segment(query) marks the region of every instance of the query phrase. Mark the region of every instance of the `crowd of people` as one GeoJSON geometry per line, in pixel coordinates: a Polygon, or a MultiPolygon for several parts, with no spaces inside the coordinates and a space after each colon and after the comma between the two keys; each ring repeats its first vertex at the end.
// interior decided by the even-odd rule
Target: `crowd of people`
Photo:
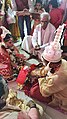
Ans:
{"type": "Polygon", "coordinates": [[[36,25],[39,24],[39,18],[40,20],[39,16],[41,13],[47,11],[45,12],[49,12],[51,18],[50,21],[57,29],[58,27],[61,23],[62,23],[64,14],[65,14],[67,6],[66,3],[67,5],[66,1],[62,0],[60,4],[58,4],[57,0],[47,0],[49,1],[43,0],[45,1],[37,0],[33,1],[29,0],[27,2],[27,0],[23,2],[23,1],[14,0],[10,1],[12,0],[8,0],[4,1],[1,1],[1,5],[0,6],[1,6],[0,10],[1,8],[0,12],[1,10],[0,15],[1,13],[0,18],[0,22],[1,22],[0,24],[6,26],[6,28],[8,28],[11,32],[14,37],[15,35],[15,38],[21,36],[22,40],[23,40],[25,35],[24,30],[24,21],[26,21],[27,33],[27,35],[30,35],[31,33],[31,15],[33,20],[34,18],[34,29],[36,25]]]}
{"type": "MultiPolygon", "coordinates": [[[[0,98],[0,103],[2,107],[3,108],[6,104],[6,99],[7,98],[2,99],[2,97],[6,92],[9,93],[8,88],[6,89],[1,85],[6,85],[6,82],[8,83],[12,81],[16,81],[19,85],[19,89],[21,85],[22,86],[22,90],[26,93],[25,94],[45,104],[47,103],[48,105],[53,107],[57,107],[65,111],[66,113],[67,109],[67,60],[67,10],[67,1],[65,0],[61,0],[61,3],[56,0],[28,0],[0,0],[0,78],[1,82],[0,93],[1,91],[0,98]],[[20,49],[26,51],[27,54],[27,52],[32,55],[30,56],[35,56],[39,63],[38,65],[34,65],[34,64],[26,67],[26,64],[27,58],[24,54],[20,54],[19,50],[14,44],[20,37],[22,41],[20,48],[20,49]],[[25,24],[26,22],[27,35],[25,35],[25,30],[24,32],[25,24]],[[32,21],[34,21],[33,23],[33,27],[31,27],[32,21]],[[3,91],[6,90],[8,90],[7,91],[3,91]]],[[[39,113],[35,103],[31,101],[29,103],[30,109],[28,113],[28,114],[21,112],[18,115],[17,119],[39,119],[39,113]]],[[[7,93],[6,97],[9,95],[7,93]]]]}

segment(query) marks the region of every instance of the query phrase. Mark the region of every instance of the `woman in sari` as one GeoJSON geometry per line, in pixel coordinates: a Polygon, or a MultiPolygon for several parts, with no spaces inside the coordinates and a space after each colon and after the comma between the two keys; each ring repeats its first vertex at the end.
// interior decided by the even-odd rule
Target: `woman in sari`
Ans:
{"type": "Polygon", "coordinates": [[[9,79],[10,80],[14,78],[14,75],[12,74],[16,74],[14,73],[18,74],[18,72],[20,69],[20,65],[23,65],[24,59],[25,61],[25,56],[24,55],[19,53],[19,51],[14,45],[12,40],[13,40],[11,33],[10,34],[9,29],[8,31],[5,27],[1,26],[0,29],[1,29],[0,38],[1,36],[0,50],[0,73],[3,77],[4,76],[5,79],[9,79]]]}

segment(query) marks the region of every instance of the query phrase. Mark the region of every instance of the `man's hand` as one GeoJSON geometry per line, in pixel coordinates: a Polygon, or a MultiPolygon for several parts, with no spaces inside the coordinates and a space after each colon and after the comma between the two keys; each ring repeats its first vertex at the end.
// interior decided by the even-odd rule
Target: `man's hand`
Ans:
{"type": "Polygon", "coordinates": [[[24,11],[25,15],[30,15],[29,10],[25,8],[23,11],[24,11]]]}
{"type": "Polygon", "coordinates": [[[17,11],[16,14],[18,16],[25,16],[25,12],[23,11],[17,11]]]}

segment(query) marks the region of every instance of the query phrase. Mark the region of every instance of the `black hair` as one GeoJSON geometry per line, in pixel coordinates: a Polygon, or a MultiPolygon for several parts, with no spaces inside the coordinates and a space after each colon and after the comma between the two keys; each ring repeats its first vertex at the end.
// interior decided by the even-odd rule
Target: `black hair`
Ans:
{"type": "Polygon", "coordinates": [[[51,62],[49,65],[49,66],[51,69],[51,71],[49,72],[54,73],[55,72],[55,68],[56,68],[60,66],[62,62],[62,60],[58,61],[60,62],[53,62],[55,63],[51,62]],[[54,66],[55,67],[52,66],[53,64],[54,66]]]}
{"type": "Polygon", "coordinates": [[[0,0],[0,11],[2,7],[2,2],[0,0]]]}
{"type": "Polygon", "coordinates": [[[50,0],[49,2],[49,6],[51,4],[53,8],[58,8],[58,4],[57,0],[50,0]]]}
{"type": "Polygon", "coordinates": [[[5,39],[4,37],[4,42],[8,42],[10,39],[11,37],[12,39],[12,35],[10,34],[6,34],[5,39]]]}
{"type": "Polygon", "coordinates": [[[2,33],[2,29],[0,27],[0,36],[2,33]]]}
{"type": "Polygon", "coordinates": [[[4,93],[5,95],[4,86],[2,82],[0,82],[0,99],[4,93]]]}
{"type": "Polygon", "coordinates": [[[42,4],[41,0],[36,0],[36,3],[38,3],[42,4]]]}
{"type": "Polygon", "coordinates": [[[1,74],[0,75],[0,80],[2,80],[2,78],[3,78],[1,74]]]}
{"type": "Polygon", "coordinates": [[[62,63],[62,60],[61,60],[57,62],[51,62],[49,65],[50,69],[51,67],[51,65],[56,64],[54,65],[58,65],[62,63]]]}

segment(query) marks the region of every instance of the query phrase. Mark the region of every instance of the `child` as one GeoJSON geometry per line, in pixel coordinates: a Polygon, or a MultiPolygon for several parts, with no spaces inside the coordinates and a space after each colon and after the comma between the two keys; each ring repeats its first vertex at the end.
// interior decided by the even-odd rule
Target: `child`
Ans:
{"type": "Polygon", "coordinates": [[[31,31],[31,35],[32,35],[34,30],[37,24],[38,25],[40,22],[40,14],[43,12],[45,12],[45,10],[46,9],[42,8],[42,3],[40,2],[36,2],[34,9],[34,13],[32,13],[32,17],[34,20],[34,24],[31,31]]]}

